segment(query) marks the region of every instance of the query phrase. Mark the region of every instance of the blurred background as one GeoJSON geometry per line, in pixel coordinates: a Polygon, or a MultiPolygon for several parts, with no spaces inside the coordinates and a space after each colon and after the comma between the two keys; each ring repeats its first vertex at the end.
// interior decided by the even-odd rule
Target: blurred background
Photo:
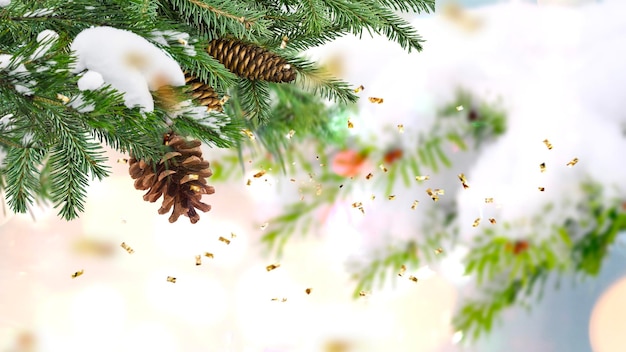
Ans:
{"type": "MultiPolygon", "coordinates": [[[[450,322],[467,292],[473,290],[472,277],[466,277],[460,257],[464,247],[443,249],[441,264],[413,272],[420,282],[397,281],[353,299],[354,283],[349,264],[396,240],[406,239],[425,218],[406,208],[415,197],[399,187],[396,201],[372,206],[361,214],[347,203],[329,204],[310,231],[291,238],[280,256],[267,253],[260,244],[268,220],[281,212],[291,175],[245,185],[256,169],[227,181],[215,180],[216,194],[204,197],[214,207],[194,226],[182,219],[173,224],[157,213],[158,205],[144,202],[128,174],[128,165],[116,161],[125,157],[112,151],[108,157],[114,174],[102,182],[92,182],[85,212],[77,222],[59,221],[53,208],[34,207],[31,214],[0,213],[0,352],[65,351],[237,351],[263,352],[434,351],[624,351],[626,342],[626,235],[622,233],[609,249],[598,276],[574,285],[574,278],[565,278],[557,290],[549,283],[542,299],[533,303],[530,312],[520,306],[506,310],[500,322],[478,341],[466,343],[450,322]],[[281,264],[277,269],[266,270],[270,264],[281,264]]],[[[507,132],[493,138],[473,153],[460,155],[451,145],[444,151],[453,154],[449,174],[443,173],[437,186],[448,189],[459,186],[456,173],[466,173],[473,193],[448,192],[441,196],[457,206],[459,223],[469,224],[488,210],[476,205],[488,187],[503,201],[502,220],[527,219],[541,212],[542,202],[580,201],[567,185],[589,178],[607,187],[611,196],[625,200],[623,154],[626,148],[623,84],[626,80],[626,6],[620,1],[562,0],[516,1],[467,0],[438,2],[438,14],[404,15],[427,41],[423,52],[407,54],[400,47],[381,38],[344,38],[308,54],[321,60],[331,72],[355,85],[363,84],[366,96],[384,98],[384,104],[373,104],[364,98],[353,115],[354,133],[365,138],[373,135],[381,146],[396,145],[399,138],[431,128],[436,110],[462,88],[485,101],[501,100],[507,112],[507,132]],[[545,137],[555,145],[554,164],[565,169],[539,180],[524,173],[530,164],[534,173],[541,161],[545,137]],[[547,189],[540,202],[531,197],[525,185],[536,189],[539,181],[547,189]],[[573,169],[564,165],[575,156],[581,160],[573,169]],[[397,134],[397,125],[404,125],[402,137],[397,134]]],[[[219,160],[230,153],[204,148],[204,156],[218,168],[219,160]]],[[[472,237],[471,227],[460,236],[468,240],[472,237]]],[[[369,196],[368,190],[355,190],[355,194],[369,196]]],[[[422,203],[430,201],[421,191],[422,203]]]]}

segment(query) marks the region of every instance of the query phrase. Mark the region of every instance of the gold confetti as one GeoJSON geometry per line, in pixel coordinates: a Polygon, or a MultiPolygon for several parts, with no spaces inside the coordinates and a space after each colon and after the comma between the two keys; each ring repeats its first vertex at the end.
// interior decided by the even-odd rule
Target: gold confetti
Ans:
{"type": "Polygon", "coordinates": [[[464,110],[464,107],[461,105],[457,106],[456,109],[457,111],[461,111],[464,110]]]}
{"type": "Polygon", "coordinates": [[[167,276],[167,282],[174,283],[176,283],[176,279],[175,277],[167,276]]]}
{"type": "Polygon", "coordinates": [[[354,126],[353,122],[349,119],[348,118],[347,125],[349,129],[355,128],[354,127],[354,126]]]}
{"type": "Polygon", "coordinates": [[[283,36],[282,39],[280,47],[281,49],[285,49],[289,40],[290,39],[286,36],[283,36]]]}
{"type": "Polygon", "coordinates": [[[362,202],[354,202],[353,204],[352,202],[352,207],[355,208],[361,207],[362,206],[362,202]]]}
{"type": "Polygon", "coordinates": [[[465,175],[462,173],[458,175],[459,180],[462,182],[462,185],[464,189],[468,189],[469,188],[469,184],[468,186],[467,181],[465,175]]]}
{"type": "Polygon", "coordinates": [[[406,265],[402,265],[400,269],[400,273],[399,271],[398,276],[403,276],[404,272],[405,274],[406,269],[406,265]]]}
{"type": "Polygon", "coordinates": [[[269,224],[270,223],[266,222],[260,226],[261,231],[262,230],[266,229],[269,224]]]}
{"type": "Polygon", "coordinates": [[[247,186],[250,186],[251,184],[251,179],[248,179],[246,183],[247,186]]]}
{"type": "Polygon", "coordinates": [[[291,129],[287,135],[287,137],[288,139],[292,139],[295,134],[295,130],[292,129],[292,131],[291,129]]]}
{"type": "Polygon", "coordinates": [[[411,206],[411,209],[414,210],[415,210],[419,202],[418,200],[414,200],[414,201],[411,206]]]}
{"type": "Polygon", "coordinates": [[[404,133],[404,128],[403,124],[398,124],[397,126],[399,133],[402,133],[400,134],[404,133]]]}
{"type": "Polygon", "coordinates": [[[545,190],[545,188],[543,187],[538,187],[539,191],[544,192],[545,190]]]}
{"type": "Polygon", "coordinates": [[[476,218],[474,221],[472,226],[475,227],[479,226],[480,220],[481,220],[480,218],[476,218]]]}
{"type": "Polygon", "coordinates": [[[122,248],[126,250],[129,254],[133,254],[134,252],[134,250],[124,242],[122,242],[121,245],[122,248]]]}
{"type": "Polygon", "coordinates": [[[375,196],[373,193],[370,197],[371,200],[375,200],[375,196]]]}
{"type": "Polygon", "coordinates": [[[120,163],[127,164],[129,160],[125,158],[121,158],[117,160],[117,163],[120,163]]]}
{"type": "Polygon", "coordinates": [[[485,203],[493,203],[494,199],[490,197],[491,198],[485,198],[485,203]]]}
{"type": "Polygon", "coordinates": [[[242,133],[243,133],[251,140],[255,140],[255,136],[254,136],[253,132],[250,132],[252,131],[246,129],[242,129],[242,133]]]}
{"type": "Polygon", "coordinates": [[[577,164],[579,160],[578,158],[575,158],[573,159],[565,165],[569,166],[567,167],[572,167],[576,164],[577,164]]]}
{"type": "Polygon", "coordinates": [[[262,170],[258,172],[253,175],[254,178],[259,178],[265,175],[266,173],[266,171],[264,170],[262,170]]]}
{"type": "Polygon", "coordinates": [[[357,93],[362,92],[360,91],[364,90],[364,87],[365,86],[361,85],[355,89],[354,92],[357,93]]]}
{"type": "Polygon", "coordinates": [[[323,185],[320,184],[316,185],[316,194],[317,196],[321,195],[322,191],[322,186],[323,185]]]}
{"type": "Polygon", "coordinates": [[[435,189],[434,188],[433,193],[441,195],[444,195],[445,194],[445,190],[441,189],[435,189]]]}
{"type": "Polygon", "coordinates": [[[305,293],[308,295],[310,295],[312,291],[312,288],[306,288],[305,293]]]}
{"type": "Polygon", "coordinates": [[[435,202],[439,200],[439,196],[437,195],[443,195],[444,193],[444,191],[440,189],[437,189],[433,190],[430,188],[429,187],[426,191],[426,192],[435,202]]]}
{"type": "Polygon", "coordinates": [[[230,98],[230,96],[229,95],[224,95],[221,99],[220,98],[219,105],[223,105],[222,106],[226,104],[226,103],[230,98]]]}
{"type": "Polygon", "coordinates": [[[199,186],[195,185],[192,185],[188,188],[191,188],[189,189],[197,193],[201,191],[201,188],[199,186]]]}
{"type": "Polygon", "coordinates": [[[424,175],[426,176],[417,176],[415,177],[416,181],[422,181],[429,180],[429,175],[424,175]]]}
{"type": "Polygon", "coordinates": [[[438,248],[433,252],[436,252],[434,253],[438,255],[442,253],[443,253],[443,249],[442,248],[438,248]]]}
{"type": "Polygon", "coordinates": [[[496,224],[496,220],[494,218],[490,218],[489,220],[491,224],[496,224]]]}
{"type": "Polygon", "coordinates": [[[546,170],[546,166],[545,162],[540,164],[540,169],[541,173],[544,173],[546,170]]]}
{"type": "Polygon", "coordinates": [[[396,196],[395,195],[391,195],[389,196],[388,197],[389,200],[394,200],[396,196]]]}
{"type": "Polygon", "coordinates": [[[231,232],[231,238],[233,239],[237,237],[237,235],[235,233],[231,232]]]}
{"type": "Polygon", "coordinates": [[[370,97],[368,98],[371,103],[382,104],[384,100],[383,99],[383,98],[374,97],[370,97]]]}
{"type": "Polygon", "coordinates": [[[268,272],[276,269],[280,267],[280,264],[272,264],[267,266],[266,265],[266,269],[268,272]]]}
{"type": "Polygon", "coordinates": [[[204,255],[204,256],[208,258],[212,258],[212,259],[214,258],[214,254],[209,252],[205,252],[204,255]]]}
{"type": "Polygon", "coordinates": [[[373,174],[372,173],[368,173],[368,175],[366,175],[366,179],[368,180],[372,178],[373,176],[373,174]]]}
{"type": "Polygon", "coordinates": [[[228,245],[229,245],[231,241],[228,239],[224,237],[220,236],[218,240],[228,245]]]}
{"type": "Polygon", "coordinates": [[[292,178],[289,180],[292,182],[296,182],[296,179],[292,178]]]}
{"type": "Polygon", "coordinates": [[[278,301],[279,300],[276,296],[275,298],[271,298],[271,301],[278,301]]]}
{"type": "Polygon", "coordinates": [[[282,297],[281,302],[286,302],[287,300],[287,298],[283,298],[282,297]]]}
{"type": "Polygon", "coordinates": [[[359,296],[364,297],[368,295],[370,293],[366,291],[360,291],[359,294],[359,296]]]}
{"type": "Polygon", "coordinates": [[[56,98],[66,104],[69,103],[70,99],[70,98],[62,94],[58,94],[57,93],[56,98]]]}
{"type": "Polygon", "coordinates": [[[83,275],[84,271],[83,269],[82,269],[78,271],[71,275],[71,276],[73,279],[78,277],[79,276],[83,275]]]}
{"type": "Polygon", "coordinates": [[[379,167],[383,172],[387,172],[389,170],[383,165],[385,164],[380,164],[379,167]]]}
{"type": "Polygon", "coordinates": [[[553,147],[551,143],[550,143],[548,139],[545,139],[543,142],[550,151],[553,147]]]}
{"type": "Polygon", "coordinates": [[[178,43],[184,46],[185,46],[189,43],[185,40],[186,39],[180,38],[179,37],[177,41],[180,42],[178,43]]]}
{"type": "Polygon", "coordinates": [[[196,255],[195,258],[195,265],[197,266],[201,265],[201,257],[200,255],[196,255]]]}

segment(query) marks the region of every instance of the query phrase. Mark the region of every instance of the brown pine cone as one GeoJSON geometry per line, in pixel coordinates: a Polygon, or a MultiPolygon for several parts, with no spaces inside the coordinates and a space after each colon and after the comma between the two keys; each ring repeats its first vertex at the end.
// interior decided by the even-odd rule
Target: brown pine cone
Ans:
{"type": "Polygon", "coordinates": [[[212,175],[208,161],[203,160],[200,140],[193,140],[189,141],[178,135],[171,133],[165,135],[164,142],[170,149],[156,165],[150,165],[142,160],[138,160],[131,156],[129,163],[129,173],[135,181],[134,185],[137,190],[149,190],[143,197],[146,201],[155,202],[163,195],[162,207],[158,210],[159,214],[164,214],[174,207],[169,219],[170,223],[176,222],[181,215],[189,217],[191,223],[195,223],[201,219],[196,209],[206,212],[210,210],[211,206],[201,202],[202,195],[215,193],[214,187],[207,185],[206,179],[212,175]]]}
{"type": "Polygon", "coordinates": [[[185,74],[186,88],[188,94],[197,101],[197,103],[203,106],[206,106],[208,111],[213,111],[211,110],[222,112],[223,110],[222,102],[213,88],[199,79],[186,72],[185,74]]]}
{"type": "Polygon", "coordinates": [[[261,80],[275,82],[292,82],[296,77],[296,71],[285,59],[261,47],[236,40],[226,39],[216,39],[208,43],[207,52],[226,67],[230,71],[242,77],[252,80],[261,80]]]}

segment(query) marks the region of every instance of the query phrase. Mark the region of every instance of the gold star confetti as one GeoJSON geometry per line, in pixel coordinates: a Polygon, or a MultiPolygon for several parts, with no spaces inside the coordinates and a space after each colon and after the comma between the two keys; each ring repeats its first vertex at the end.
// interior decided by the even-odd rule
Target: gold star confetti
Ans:
{"type": "Polygon", "coordinates": [[[569,166],[567,167],[572,167],[576,164],[577,164],[579,160],[578,158],[575,158],[573,159],[565,165],[569,166]]]}
{"type": "Polygon", "coordinates": [[[352,121],[350,120],[352,119],[348,119],[347,124],[348,128],[350,129],[354,128],[354,125],[352,121]]]}
{"type": "Polygon", "coordinates": [[[250,140],[255,140],[255,136],[254,136],[253,132],[250,132],[252,131],[246,129],[242,129],[242,133],[246,135],[250,140]]]}
{"type": "Polygon", "coordinates": [[[416,181],[422,181],[429,180],[429,175],[424,175],[426,176],[417,176],[415,177],[416,181]]]}
{"type": "Polygon", "coordinates": [[[485,203],[493,203],[494,199],[490,197],[491,198],[485,198],[485,203]]]}
{"type": "Polygon", "coordinates": [[[126,250],[129,254],[133,254],[134,252],[134,250],[124,242],[122,242],[121,245],[122,248],[126,250]]]}
{"type": "Polygon", "coordinates": [[[69,103],[70,99],[70,98],[62,94],[58,94],[57,93],[56,98],[66,104],[69,103]]]}
{"type": "Polygon", "coordinates": [[[272,264],[267,266],[266,265],[266,270],[269,272],[276,269],[280,267],[280,264],[272,264]]]}
{"type": "Polygon", "coordinates": [[[538,187],[539,191],[544,192],[545,190],[545,188],[543,187],[538,187]]]}
{"type": "Polygon", "coordinates": [[[266,222],[260,226],[261,231],[262,230],[266,229],[269,224],[270,223],[266,222]]]}
{"type": "Polygon", "coordinates": [[[461,105],[457,106],[456,109],[457,111],[461,111],[464,110],[464,107],[461,105]]]}
{"type": "Polygon", "coordinates": [[[78,271],[71,275],[71,276],[73,279],[78,277],[82,275],[83,275],[84,271],[83,269],[82,269],[78,271]]]}
{"type": "Polygon", "coordinates": [[[174,283],[176,283],[176,279],[175,277],[167,276],[167,282],[174,283]]]}
{"type": "Polygon", "coordinates": [[[262,170],[258,172],[253,175],[254,178],[259,178],[265,175],[266,173],[266,171],[264,170],[262,170]]]}
{"type": "Polygon", "coordinates": [[[458,175],[459,180],[463,183],[462,184],[463,188],[465,189],[469,188],[469,184],[468,186],[467,181],[465,175],[462,173],[458,175]]]}
{"type": "Polygon", "coordinates": [[[362,92],[360,91],[364,90],[364,87],[365,86],[361,85],[355,89],[354,92],[357,93],[362,92]]]}
{"type": "Polygon", "coordinates": [[[209,252],[205,252],[204,255],[205,257],[213,259],[214,258],[214,254],[209,252]]]}
{"type": "Polygon", "coordinates": [[[286,36],[283,36],[282,39],[280,47],[281,49],[285,49],[289,40],[290,39],[286,36]]]}
{"type": "Polygon", "coordinates": [[[443,249],[442,248],[438,248],[433,252],[436,252],[434,253],[438,255],[442,253],[443,253],[443,249]]]}
{"type": "Polygon", "coordinates": [[[289,139],[293,139],[292,138],[295,134],[295,129],[294,131],[293,129],[289,131],[287,135],[288,140],[289,139]]]}
{"type": "Polygon", "coordinates": [[[366,175],[366,179],[368,180],[372,178],[373,176],[373,174],[372,173],[368,173],[368,175],[366,175]]]}
{"type": "Polygon", "coordinates": [[[201,265],[201,257],[200,255],[196,255],[195,258],[195,265],[197,266],[201,265]]]}
{"type": "Polygon", "coordinates": [[[419,202],[418,200],[414,200],[414,201],[411,206],[411,209],[414,210],[415,210],[419,202]]]}
{"type": "Polygon", "coordinates": [[[228,245],[229,245],[231,241],[228,239],[224,237],[220,236],[218,240],[228,245]]]}
{"type": "Polygon", "coordinates": [[[368,98],[371,103],[382,104],[384,100],[383,99],[383,98],[374,97],[370,97],[368,98]]]}
{"type": "Polygon", "coordinates": [[[127,164],[129,160],[125,158],[121,158],[117,160],[117,163],[120,163],[127,164]]]}
{"type": "Polygon", "coordinates": [[[380,164],[379,167],[383,172],[387,172],[389,170],[382,164],[380,164]]]}
{"type": "Polygon", "coordinates": [[[312,288],[306,288],[305,293],[308,295],[310,295],[312,291],[312,288]]]}
{"type": "Polygon", "coordinates": [[[404,133],[404,125],[402,124],[398,124],[397,126],[399,133],[402,133],[400,134],[404,133]]]}
{"type": "Polygon", "coordinates": [[[496,224],[496,220],[494,218],[490,218],[489,220],[491,224],[496,224]]]}
{"type": "Polygon", "coordinates": [[[548,139],[545,139],[543,142],[550,151],[553,147],[551,143],[550,143],[548,139]]]}
{"type": "Polygon", "coordinates": [[[391,195],[389,196],[388,197],[389,200],[394,200],[396,196],[395,195],[391,195]]]}
{"type": "Polygon", "coordinates": [[[418,278],[414,276],[409,276],[409,280],[410,280],[417,283],[418,282],[418,278]]]}
{"type": "Polygon", "coordinates": [[[478,218],[476,219],[475,219],[472,226],[475,227],[479,226],[480,220],[482,219],[478,218]]]}
{"type": "Polygon", "coordinates": [[[399,271],[398,276],[403,276],[404,272],[405,274],[406,269],[406,265],[402,265],[400,269],[400,273],[399,271]]]}
{"type": "Polygon", "coordinates": [[[540,166],[540,170],[542,174],[543,173],[546,171],[546,166],[545,162],[543,163],[542,163],[538,166],[540,166]]]}
{"type": "Polygon", "coordinates": [[[364,297],[370,294],[368,293],[370,292],[364,291],[360,291],[359,294],[359,296],[364,297]]]}
{"type": "Polygon", "coordinates": [[[251,184],[251,179],[248,179],[246,183],[247,186],[250,186],[251,184]]]}

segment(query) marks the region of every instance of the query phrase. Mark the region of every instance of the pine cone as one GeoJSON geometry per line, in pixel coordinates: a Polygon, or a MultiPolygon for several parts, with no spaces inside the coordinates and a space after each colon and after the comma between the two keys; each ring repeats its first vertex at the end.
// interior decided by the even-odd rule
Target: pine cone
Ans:
{"type": "Polygon", "coordinates": [[[212,87],[206,84],[199,79],[186,72],[185,75],[185,79],[187,87],[187,92],[201,105],[206,106],[208,111],[212,111],[213,110],[221,112],[223,111],[222,103],[221,103],[217,93],[212,87]]]}
{"type": "Polygon", "coordinates": [[[292,82],[296,77],[296,71],[285,59],[267,50],[252,44],[247,44],[237,40],[223,39],[216,39],[208,43],[207,52],[225,66],[230,71],[250,80],[261,80],[275,82],[292,82]]]}
{"type": "Polygon", "coordinates": [[[195,223],[201,219],[196,209],[206,212],[212,209],[210,205],[201,202],[202,195],[215,193],[214,187],[207,185],[206,179],[212,175],[208,161],[203,160],[200,140],[193,140],[189,141],[178,135],[171,133],[165,135],[164,142],[170,149],[156,165],[150,165],[142,160],[138,160],[131,156],[129,163],[129,173],[135,181],[134,185],[137,190],[149,190],[143,197],[145,201],[156,202],[163,194],[163,201],[158,213],[163,215],[173,209],[168,222],[173,223],[182,215],[189,217],[191,223],[195,223]]]}

